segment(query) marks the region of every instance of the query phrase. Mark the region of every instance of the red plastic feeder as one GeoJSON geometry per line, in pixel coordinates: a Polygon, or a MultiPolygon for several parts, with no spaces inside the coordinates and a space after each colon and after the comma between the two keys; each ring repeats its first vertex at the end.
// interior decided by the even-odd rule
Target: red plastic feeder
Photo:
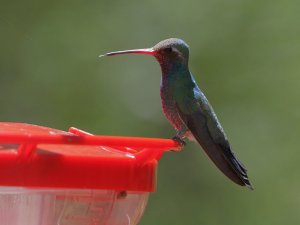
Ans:
{"type": "Polygon", "coordinates": [[[165,139],[121,137],[103,136],[95,136],[75,128],[70,128],[69,132],[33,125],[18,123],[0,123],[0,218],[1,224],[14,225],[117,225],[132,225],[137,224],[142,215],[147,202],[149,192],[154,192],[156,185],[156,175],[157,163],[164,151],[175,150],[181,148],[176,141],[165,139]]]}

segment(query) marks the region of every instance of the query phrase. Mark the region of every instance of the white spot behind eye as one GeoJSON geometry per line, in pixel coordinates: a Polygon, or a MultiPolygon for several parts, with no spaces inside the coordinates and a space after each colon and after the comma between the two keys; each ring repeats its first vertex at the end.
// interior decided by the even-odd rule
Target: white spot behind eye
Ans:
{"type": "Polygon", "coordinates": [[[173,52],[180,53],[180,52],[177,48],[173,47],[171,47],[173,52]]]}

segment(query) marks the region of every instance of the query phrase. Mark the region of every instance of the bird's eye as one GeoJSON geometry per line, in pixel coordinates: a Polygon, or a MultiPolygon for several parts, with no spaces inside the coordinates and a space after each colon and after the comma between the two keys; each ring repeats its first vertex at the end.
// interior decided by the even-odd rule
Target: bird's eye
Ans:
{"type": "Polygon", "coordinates": [[[173,51],[172,47],[167,47],[166,49],[165,47],[165,52],[169,53],[173,52],[173,51]]]}

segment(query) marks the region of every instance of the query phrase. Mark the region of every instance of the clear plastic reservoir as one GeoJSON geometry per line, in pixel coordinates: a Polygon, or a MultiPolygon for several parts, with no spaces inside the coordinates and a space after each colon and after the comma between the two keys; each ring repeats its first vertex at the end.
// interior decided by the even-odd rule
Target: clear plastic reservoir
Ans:
{"type": "Polygon", "coordinates": [[[59,189],[55,190],[51,189],[34,189],[7,187],[5,188],[0,188],[0,220],[2,225],[134,225],[138,223],[144,211],[148,198],[148,192],[102,190],[75,190],[59,189]]]}

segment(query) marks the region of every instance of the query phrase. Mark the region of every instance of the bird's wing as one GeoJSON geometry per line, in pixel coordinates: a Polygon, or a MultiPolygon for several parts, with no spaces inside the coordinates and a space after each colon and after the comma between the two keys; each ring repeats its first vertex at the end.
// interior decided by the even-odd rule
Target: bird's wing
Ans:
{"type": "Polygon", "coordinates": [[[194,137],[214,163],[226,176],[236,183],[241,185],[245,185],[252,188],[247,175],[247,171],[231,150],[229,143],[225,134],[212,108],[204,95],[196,85],[192,92],[189,93],[185,96],[180,96],[177,100],[176,105],[179,116],[191,132],[194,137]]]}

